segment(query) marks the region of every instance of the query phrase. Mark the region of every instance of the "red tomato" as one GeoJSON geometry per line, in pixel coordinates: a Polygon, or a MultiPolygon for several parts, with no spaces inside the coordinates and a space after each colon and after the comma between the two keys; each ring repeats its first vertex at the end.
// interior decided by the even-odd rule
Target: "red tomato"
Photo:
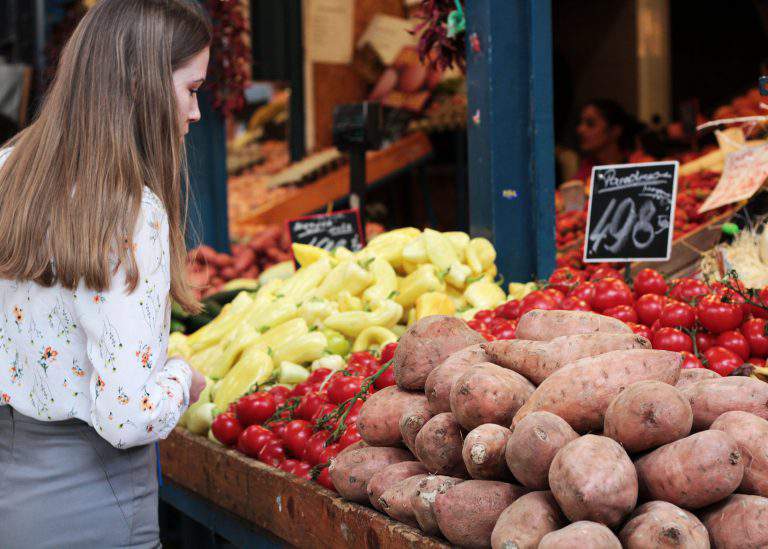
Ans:
{"type": "Polygon", "coordinates": [[[488,341],[494,341],[496,338],[489,332],[485,330],[477,332],[482,336],[488,341]]]}
{"type": "Polygon", "coordinates": [[[327,386],[328,400],[334,404],[340,404],[351,398],[361,391],[362,385],[366,379],[362,376],[349,376],[341,374],[337,374],[332,377],[327,386]]]}
{"type": "Polygon", "coordinates": [[[634,280],[634,287],[635,293],[639,296],[650,294],[654,294],[662,296],[666,294],[668,290],[668,286],[663,276],[657,271],[653,269],[647,268],[641,270],[636,276],[634,280]]]}
{"type": "Polygon", "coordinates": [[[609,277],[601,279],[595,283],[595,294],[590,305],[598,312],[602,312],[613,307],[620,305],[633,305],[633,298],[631,290],[627,284],[622,279],[609,277]]]}
{"type": "Polygon", "coordinates": [[[362,440],[357,427],[356,423],[350,423],[349,425],[348,423],[344,432],[340,437],[338,441],[339,446],[343,449],[361,440],[362,440]]]}
{"type": "Polygon", "coordinates": [[[238,440],[238,446],[241,451],[250,457],[256,458],[264,445],[271,441],[278,441],[278,437],[271,431],[260,425],[251,425],[243,431],[238,440]]]}
{"type": "Polygon", "coordinates": [[[661,326],[673,327],[692,328],[696,320],[696,314],[694,308],[688,304],[683,302],[670,301],[663,306],[659,318],[661,326]]]}
{"type": "Polygon", "coordinates": [[[315,382],[311,382],[307,380],[296,385],[293,390],[289,393],[289,397],[303,396],[309,392],[315,389],[317,385],[315,382]]]}
{"type": "Polygon", "coordinates": [[[716,336],[707,332],[697,331],[695,338],[697,351],[701,354],[716,344],[716,336]]]}
{"type": "Polygon", "coordinates": [[[666,327],[662,327],[653,333],[652,338],[652,348],[657,349],[675,351],[679,352],[684,351],[691,352],[693,349],[693,344],[691,338],[686,334],[676,328],[666,327]]]}
{"type": "Polygon", "coordinates": [[[212,422],[211,429],[215,438],[225,446],[231,446],[235,445],[243,430],[234,414],[227,412],[217,416],[212,422]]]}
{"type": "MultiPolygon", "coordinates": [[[[336,408],[335,404],[323,403],[318,409],[315,413],[310,419],[311,423],[315,424],[323,417],[333,412],[336,408]]],[[[334,428],[336,422],[334,422],[334,428]]]]}
{"type": "Polygon", "coordinates": [[[766,358],[758,357],[750,357],[747,362],[748,363],[756,366],[763,367],[764,367],[766,362],[766,358]]]}
{"type": "Polygon", "coordinates": [[[513,320],[518,318],[520,314],[520,301],[514,299],[500,305],[494,310],[498,318],[503,318],[509,320],[513,320]]]}
{"type": "Polygon", "coordinates": [[[336,491],[330,476],[328,467],[322,469],[316,480],[317,483],[326,488],[333,491],[336,491]]]}
{"type": "Polygon", "coordinates": [[[634,306],[636,312],[641,323],[647,326],[652,326],[660,316],[666,300],[663,297],[656,294],[645,294],[638,298],[634,306]]]}
{"type": "MultiPolygon", "coordinates": [[[[361,409],[364,404],[364,400],[356,400],[347,414],[346,418],[343,420],[346,425],[356,424],[359,414],[361,409]]],[[[343,405],[343,410],[346,411],[349,407],[349,403],[343,405]]]]}
{"type": "Polygon", "coordinates": [[[594,271],[590,277],[590,281],[596,281],[607,278],[614,278],[621,279],[622,275],[615,269],[608,267],[599,267],[594,271]]]}
{"type": "Polygon", "coordinates": [[[573,298],[582,300],[586,303],[592,308],[592,301],[594,297],[595,293],[595,284],[592,282],[583,282],[571,291],[568,295],[568,297],[573,297],[573,298]]]}
{"type": "Polygon", "coordinates": [[[294,417],[309,421],[322,406],[324,404],[329,402],[324,394],[313,391],[305,394],[301,399],[298,405],[294,411],[294,417]]]}
{"type": "Polygon", "coordinates": [[[670,297],[677,300],[689,303],[700,296],[704,296],[710,293],[708,286],[703,281],[691,278],[685,278],[672,285],[670,292],[670,297]]]}
{"type": "Polygon", "coordinates": [[[333,458],[335,458],[342,449],[338,443],[332,443],[325,447],[321,453],[319,463],[327,463],[333,458]]]}
{"type": "Polygon", "coordinates": [[[591,307],[583,300],[577,298],[573,296],[567,296],[563,301],[561,305],[561,309],[565,310],[582,311],[592,311],[591,307]]]}
{"type": "Polygon", "coordinates": [[[557,289],[549,287],[543,290],[544,293],[552,297],[558,308],[560,307],[565,297],[564,293],[557,289]]]}
{"type": "Polygon", "coordinates": [[[625,323],[630,327],[635,334],[640,335],[644,337],[650,341],[652,338],[652,334],[650,329],[646,326],[632,322],[625,323]]]}
{"type": "Polygon", "coordinates": [[[238,400],[236,407],[236,416],[241,426],[246,427],[256,424],[261,424],[273,415],[277,407],[274,395],[270,393],[259,391],[243,397],[238,400]]]}
{"type": "Polygon", "coordinates": [[[570,267],[562,267],[554,270],[549,279],[549,287],[556,289],[564,294],[568,293],[580,283],[586,280],[586,274],[582,271],[577,270],[570,267]]]}
{"type": "Polygon", "coordinates": [[[703,327],[712,332],[718,334],[730,330],[734,330],[740,326],[743,318],[743,312],[742,308],[739,304],[728,301],[727,298],[714,295],[708,295],[701,299],[696,307],[696,311],[699,321],[703,327]]]}
{"type": "Polygon", "coordinates": [[[619,305],[603,311],[604,315],[613,317],[625,322],[631,322],[636,323],[638,320],[638,316],[634,308],[629,305],[619,305]]]}
{"type": "Polygon", "coordinates": [[[382,348],[378,364],[382,366],[391,360],[394,356],[394,354],[398,345],[396,341],[391,343],[389,343],[382,348]]]}
{"type": "Polygon", "coordinates": [[[312,435],[312,426],[308,421],[299,419],[287,423],[283,439],[285,446],[294,456],[301,457],[303,453],[308,440],[312,435]]]}
{"type": "Polygon", "coordinates": [[[285,459],[285,449],[279,441],[270,441],[261,449],[258,455],[258,460],[271,466],[276,467],[285,459]]]}
{"type": "Polygon", "coordinates": [[[751,355],[755,357],[768,357],[768,322],[762,318],[755,318],[745,321],[740,329],[749,344],[751,355]]]}
{"type": "Polygon", "coordinates": [[[731,330],[722,333],[717,337],[716,344],[733,352],[745,361],[750,357],[750,348],[747,338],[739,331],[735,330],[731,330]]]}
{"type": "Polygon", "coordinates": [[[681,367],[683,369],[702,368],[704,367],[700,360],[696,356],[689,352],[681,352],[684,358],[681,367]]]}
{"type": "Polygon", "coordinates": [[[269,424],[269,428],[281,442],[284,438],[285,434],[285,429],[288,421],[276,421],[269,424]]]}
{"type": "Polygon", "coordinates": [[[301,459],[313,466],[319,463],[320,455],[324,449],[326,440],[330,437],[330,433],[326,431],[318,431],[311,435],[306,444],[301,459]]]}
{"type": "Polygon", "coordinates": [[[299,477],[307,480],[311,480],[311,465],[305,462],[301,461],[294,467],[293,474],[299,477]]]}
{"type": "Polygon", "coordinates": [[[274,396],[275,402],[278,407],[283,405],[287,399],[291,391],[292,390],[284,386],[274,386],[267,391],[274,396]]]}
{"type": "Polygon", "coordinates": [[[716,346],[707,350],[704,354],[707,364],[707,368],[714,371],[722,376],[726,376],[734,370],[742,365],[744,362],[740,357],[731,351],[722,347],[716,346]]]}
{"type": "Polygon", "coordinates": [[[486,325],[484,324],[480,321],[476,319],[472,319],[468,321],[467,320],[467,325],[472,329],[478,332],[482,332],[486,329],[486,325]]]}
{"type": "Polygon", "coordinates": [[[374,382],[374,386],[376,390],[380,390],[386,387],[391,386],[396,384],[393,366],[390,364],[385,370],[374,382]]]}
{"type": "Polygon", "coordinates": [[[557,309],[557,304],[552,296],[540,290],[538,290],[530,293],[521,300],[520,307],[520,316],[532,310],[538,309],[545,310],[553,310],[557,309]]]}
{"type": "Polygon", "coordinates": [[[499,324],[495,326],[491,330],[491,334],[495,339],[502,340],[507,340],[515,338],[516,326],[516,320],[514,325],[511,321],[505,321],[505,324],[499,324]]]}
{"type": "Polygon", "coordinates": [[[325,380],[332,372],[332,370],[328,368],[319,368],[311,372],[307,380],[312,383],[318,383],[322,384],[325,380]]]}
{"type": "Polygon", "coordinates": [[[291,459],[286,459],[279,463],[278,468],[286,472],[291,474],[295,474],[296,468],[301,462],[299,460],[291,459]]]}
{"type": "Polygon", "coordinates": [[[377,359],[370,352],[365,351],[361,352],[352,353],[347,360],[347,370],[351,372],[356,373],[365,377],[374,374],[379,368],[379,364],[377,359]]]}
{"type": "Polygon", "coordinates": [[[751,300],[761,306],[750,305],[749,308],[751,314],[757,318],[768,319],[768,287],[765,287],[756,294],[751,296],[751,300]]]}
{"type": "Polygon", "coordinates": [[[492,319],[495,318],[495,312],[491,310],[484,309],[479,311],[475,314],[474,319],[478,320],[484,324],[489,324],[492,319]]]}

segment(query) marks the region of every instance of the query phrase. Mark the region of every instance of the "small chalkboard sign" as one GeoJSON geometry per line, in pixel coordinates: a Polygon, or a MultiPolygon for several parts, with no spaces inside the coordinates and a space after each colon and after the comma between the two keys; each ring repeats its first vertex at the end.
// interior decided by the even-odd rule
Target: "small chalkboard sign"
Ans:
{"type": "Polygon", "coordinates": [[[588,218],[585,237],[584,262],[666,261],[670,257],[674,223],[674,210],[677,189],[678,161],[597,166],[593,168],[588,218]]]}
{"type": "Polygon", "coordinates": [[[365,241],[360,220],[359,210],[355,209],[334,212],[329,214],[321,214],[303,217],[287,221],[289,233],[292,243],[300,243],[315,246],[330,251],[343,246],[351,251],[357,251],[365,247],[365,241]]]}

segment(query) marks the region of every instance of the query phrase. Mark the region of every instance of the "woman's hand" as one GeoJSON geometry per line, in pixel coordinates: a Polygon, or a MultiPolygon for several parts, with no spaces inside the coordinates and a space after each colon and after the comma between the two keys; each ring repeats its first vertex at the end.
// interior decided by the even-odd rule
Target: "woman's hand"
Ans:
{"type": "Polygon", "coordinates": [[[190,393],[189,404],[190,406],[198,401],[201,393],[206,387],[206,380],[205,376],[193,368],[192,369],[192,379],[190,389],[190,393]]]}

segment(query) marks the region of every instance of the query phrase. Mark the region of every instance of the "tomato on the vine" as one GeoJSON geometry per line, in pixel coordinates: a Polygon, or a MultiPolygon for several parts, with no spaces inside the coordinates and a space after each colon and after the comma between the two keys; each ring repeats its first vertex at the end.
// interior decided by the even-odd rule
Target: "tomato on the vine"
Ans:
{"type": "Polygon", "coordinates": [[[478,332],[482,332],[486,330],[487,326],[483,323],[477,319],[472,319],[468,321],[467,322],[468,327],[478,332]]]}
{"type": "Polygon", "coordinates": [[[327,392],[329,401],[334,404],[340,404],[351,398],[361,391],[363,383],[365,382],[365,377],[357,375],[346,375],[339,373],[332,377],[327,386],[327,392]]]}
{"type": "Polygon", "coordinates": [[[275,413],[277,406],[274,395],[268,392],[259,391],[240,398],[236,405],[236,416],[241,426],[246,427],[256,424],[260,424],[267,420],[275,413]]]}
{"type": "Polygon", "coordinates": [[[325,380],[333,371],[328,368],[321,367],[311,372],[307,380],[312,383],[318,383],[322,384],[325,380]]]}
{"type": "Polygon", "coordinates": [[[549,287],[541,291],[550,296],[553,300],[558,308],[560,307],[562,303],[565,296],[563,292],[557,289],[549,287]]]}
{"type": "Polygon", "coordinates": [[[670,327],[678,327],[690,329],[694,326],[696,319],[696,313],[693,307],[686,303],[669,300],[662,308],[659,318],[661,326],[670,327]]]}
{"type": "Polygon", "coordinates": [[[312,391],[302,396],[300,401],[294,412],[294,417],[308,421],[311,420],[316,413],[328,400],[325,394],[312,391]]]}
{"type": "Polygon", "coordinates": [[[604,267],[599,267],[593,272],[589,278],[590,281],[598,281],[602,279],[609,278],[614,278],[619,279],[623,276],[616,269],[609,267],[602,266],[604,267]]]}
{"type": "Polygon", "coordinates": [[[286,426],[288,422],[287,420],[282,420],[278,421],[275,421],[268,424],[268,428],[274,433],[277,438],[281,441],[284,439],[285,431],[286,426]]]}
{"type": "Polygon", "coordinates": [[[213,421],[211,425],[212,432],[215,438],[225,446],[231,446],[235,445],[243,431],[242,427],[233,413],[227,412],[218,415],[213,421]]]}
{"type": "Polygon", "coordinates": [[[751,356],[756,357],[768,357],[768,323],[765,319],[759,318],[753,318],[744,322],[740,329],[747,341],[751,352],[751,356]]]}
{"type": "Polygon", "coordinates": [[[663,276],[658,271],[649,268],[645,268],[638,272],[634,280],[634,292],[639,296],[650,294],[654,294],[662,296],[666,294],[668,290],[668,286],[663,276]]]}
{"type": "Polygon", "coordinates": [[[628,322],[637,323],[638,321],[638,316],[634,308],[628,305],[617,305],[619,306],[612,307],[603,311],[604,315],[616,318],[626,323],[628,322]]]}
{"type": "Polygon", "coordinates": [[[311,480],[311,465],[305,462],[301,461],[294,466],[293,474],[299,477],[307,480],[311,480]]]}
{"type": "Polygon", "coordinates": [[[644,337],[650,341],[652,338],[652,334],[650,328],[644,325],[632,322],[625,323],[631,328],[634,333],[643,337],[644,337]]]}
{"type": "Polygon", "coordinates": [[[759,292],[755,291],[751,292],[750,299],[758,305],[749,305],[749,310],[754,318],[768,319],[768,287],[764,287],[759,292]]]}
{"type": "Polygon", "coordinates": [[[764,367],[766,363],[766,358],[762,357],[750,357],[746,362],[755,366],[764,367]]]}
{"type": "Polygon", "coordinates": [[[704,354],[707,363],[706,367],[723,376],[729,375],[732,371],[741,366],[745,362],[737,355],[729,350],[719,346],[715,346],[707,350],[704,354]]]}
{"type": "Polygon", "coordinates": [[[298,460],[289,458],[279,463],[278,468],[286,472],[291,474],[295,474],[296,468],[301,462],[298,460]]]}
{"type": "Polygon", "coordinates": [[[347,424],[343,434],[339,438],[338,443],[342,449],[343,449],[363,439],[359,433],[356,422],[347,424]]]}
{"type": "Polygon", "coordinates": [[[586,274],[582,271],[577,270],[570,267],[562,267],[554,270],[548,281],[550,287],[558,290],[564,294],[568,293],[580,283],[586,280],[586,274]]]}
{"type": "Polygon", "coordinates": [[[305,444],[304,451],[301,457],[302,460],[312,465],[319,463],[320,455],[325,447],[325,443],[330,436],[330,433],[326,431],[318,431],[311,435],[305,444]]]}
{"type": "Polygon", "coordinates": [[[238,448],[245,454],[255,459],[264,445],[271,441],[278,441],[278,437],[271,431],[260,425],[251,425],[243,431],[238,440],[238,448]]]}
{"type": "Polygon", "coordinates": [[[595,294],[592,300],[591,305],[597,312],[601,312],[619,305],[632,305],[634,301],[631,290],[627,284],[622,280],[618,278],[608,277],[596,281],[595,286],[595,294]]]}
{"type": "Polygon", "coordinates": [[[555,299],[550,295],[540,290],[536,290],[528,294],[521,300],[519,312],[521,316],[530,311],[538,309],[543,310],[554,310],[558,308],[555,299]]]}
{"type": "Polygon", "coordinates": [[[303,396],[317,387],[317,382],[310,382],[308,380],[297,384],[289,393],[289,397],[299,397],[303,396]]]}
{"type": "Polygon", "coordinates": [[[384,346],[381,350],[380,356],[378,362],[379,366],[382,366],[388,362],[393,359],[395,352],[397,348],[398,344],[397,342],[391,342],[384,346]]]}
{"type": "Polygon", "coordinates": [[[380,390],[386,387],[395,385],[396,383],[394,373],[394,369],[391,363],[378,378],[374,382],[374,386],[376,390],[380,390]]]}
{"type": "Polygon", "coordinates": [[[695,337],[696,347],[699,353],[702,353],[712,347],[716,345],[716,336],[707,332],[697,331],[695,337]]]}
{"type": "Polygon", "coordinates": [[[660,316],[665,303],[665,298],[656,294],[650,293],[652,294],[645,294],[638,298],[634,305],[635,310],[641,323],[647,326],[652,326],[660,316]]]}
{"type": "Polygon", "coordinates": [[[492,324],[489,330],[490,334],[497,339],[514,339],[515,335],[515,328],[510,321],[503,319],[495,319],[492,324]]]}
{"type": "Polygon", "coordinates": [[[683,361],[681,367],[683,369],[703,368],[704,367],[701,361],[696,356],[689,352],[685,351],[681,353],[683,356],[683,361]]]}
{"type": "Polygon", "coordinates": [[[258,456],[258,460],[271,466],[276,467],[285,459],[286,455],[284,446],[278,441],[270,441],[265,444],[259,452],[258,456]]]}
{"type": "Polygon", "coordinates": [[[338,443],[332,443],[325,447],[321,453],[319,457],[319,463],[328,463],[331,459],[335,458],[342,449],[338,443]]]}
{"type": "Polygon", "coordinates": [[[358,399],[352,403],[351,408],[349,403],[343,405],[343,411],[349,410],[344,420],[345,425],[356,424],[360,411],[364,405],[364,401],[358,399]]]}
{"type": "Polygon", "coordinates": [[[691,338],[686,334],[676,328],[666,327],[661,327],[652,334],[652,345],[654,349],[682,352],[683,351],[691,352],[693,349],[693,344],[691,338]]]}
{"type": "Polygon", "coordinates": [[[595,286],[594,282],[583,282],[574,288],[567,296],[584,301],[591,309],[593,300],[595,293],[595,286]]]}
{"type": "Polygon", "coordinates": [[[740,331],[734,330],[729,330],[718,335],[716,342],[716,345],[723,347],[731,351],[737,355],[743,360],[746,361],[750,355],[750,346],[747,339],[740,331]]]}
{"type": "Polygon", "coordinates": [[[379,370],[379,361],[369,352],[363,351],[359,352],[353,353],[348,357],[346,370],[365,377],[369,376],[379,370]]]}
{"type": "Polygon", "coordinates": [[[701,280],[690,278],[684,278],[673,284],[670,291],[670,297],[679,301],[690,303],[699,297],[704,296],[710,293],[709,287],[701,280]]]}
{"type": "Polygon", "coordinates": [[[495,317],[495,312],[491,310],[484,309],[479,311],[474,315],[474,319],[484,324],[489,324],[495,317]]]}
{"type": "Polygon", "coordinates": [[[286,426],[283,438],[283,442],[286,448],[296,457],[301,457],[303,453],[308,440],[312,435],[312,427],[309,421],[299,419],[288,422],[286,426]]]}
{"type": "Polygon", "coordinates": [[[730,330],[734,330],[740,326],[743,318],[743,311],[741,305],[733,302],[724,297],[713,295],[708,295],[701,299],[696,307],[696,311],[698,319],[702,326],[711,332],[718,334],[730,330]]]}
{"type": "Polygon", "coordinates": [[[282,406],[288,398],[292,390],[287,387],[278,385],[271,388],[266,392],[272,394],[275,400],[276,406],[282,406]]]}
{"type": "Polygon", "coordinates": [[[513,299],[502,304],[498,306],[494,309],[497,318],[503,318],[509,320],[513,320],[518,318],[520,314],[520,301],[513,299]]]}
{"type": "Polygon", "coordinates": [[[582,299],[577,298],[569,294],[563,301],[561,305],[561,310],[584,311],[589,312],[593,310],[587,303],[587,302],[582,299]]]}
{"type": "MultiPolygon", "coordinates": [[[[314,415],[310,419],[310,423],[316,424],[321,418],[330,414],[335,411],[336,405],[326,402],[319,407],[316,411],[314,415]]],[[[335,426],[336,421],[334,421],[332,426],[336,427],[335,426]]]]}
{"type": "Polygon", "coordinates": [[[316,480],[317,483],[326,488],[333,491],[336,491],[335,487],[331,479],[328,467],[324,467],[317,477],[316,480]]]}

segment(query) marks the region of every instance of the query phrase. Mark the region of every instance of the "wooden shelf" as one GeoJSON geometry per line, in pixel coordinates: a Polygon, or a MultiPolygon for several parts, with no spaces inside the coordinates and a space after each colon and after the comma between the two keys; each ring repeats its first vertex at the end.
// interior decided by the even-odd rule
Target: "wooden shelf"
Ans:
{"type": "MultiPolygon", "coordinates": [[[[323,176],[313,183],[295,189],[276,200],[267,202],[235,223],[239,226],[284,223],[288,219],[298,217],[323,208],[329,203],[341,199],[349,194],[349,166],[345,165],[323,176]]],[[[432,151],[430,140],[424,133],[418,132],[408,135],[382,150],[370,152],[367,157],[367,165],[366,172],[368,185],[372,185],[393,174],[425,159],[432,151]]]]}
{"type": "Polygon", "coordinates": [[[163,475],[173,482],[262,529],[267,530],[291,545],[304,548],[319,547],[380,548],[384,549],[409,548],[442,549],[449,546],[437,539],[425,536],[418,530],[392,520],[382,514],[363,506],[345,501],[334,493],[314,483],[265,465],[233,450],[228,450],[200,436],[196,436],[178,427],[160,446],[163,475]]]}

